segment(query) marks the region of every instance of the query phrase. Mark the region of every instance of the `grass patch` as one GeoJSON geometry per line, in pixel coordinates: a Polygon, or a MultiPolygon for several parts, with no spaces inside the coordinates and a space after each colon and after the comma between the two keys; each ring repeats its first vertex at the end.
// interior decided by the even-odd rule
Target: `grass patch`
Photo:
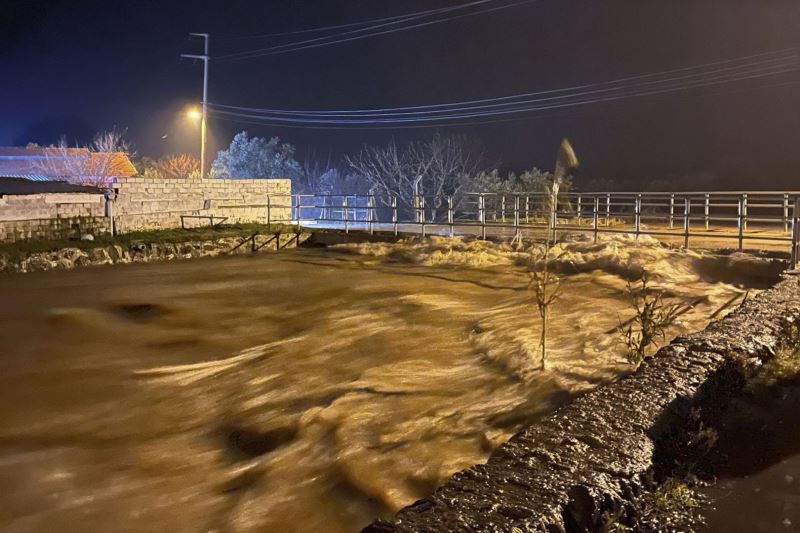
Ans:
{"type": "Polygon", "coordinates": [[[671,478],[659,486],[653,495],[653,504],[656,509],[663,512],[683,511],[698,507],[699,503],[697,497],[697,492],[691,488],[686,483],[673,478],[671,478]]]}
{"type": "Polygon", "coordinates": [[[663,482],[645,490],[637,499],[632,502],[632,517],[622,518],[622,509],[619,514],[611,517],[600,529],[603,533],[616,533],[643,532],[652,533],[666,531],[695,531],[702,526],[702,518],[700,514],[700,509],[705,500],[698,490],[686,482],[678,478],[668,478],[663,482]]]}
{"type": "Polygon", "coordinates": [[[767,387],[788,381],[797,380],[800,376],[800,349],[796,347],[782,349],[777,351],[776,356],[770,360],[760,369],[755,377],[748,383],[747,387],[751,392],[760,387],[767,387]]]}
{"type": "Polygon", "coordinates": [[[273,234],[277,232],[288,233],[294,233],[298,230],[297,226],[275,224],[269,225],[253,223],[225,224],[184,229],[180,228],[131,232],[115,236],[105,235],[96,236],[93,241],[85,241],[77,239],[29,240],[0,244],[0,254],[12,257],[26,256],[35,253],[56,251],[65,248],[76,248],[85,250],[113,245],[127,246],[137,243],[178,243],[194,241],[205,241],[228,237],[249,237],[256,233],[263,234],[273,234]]]}

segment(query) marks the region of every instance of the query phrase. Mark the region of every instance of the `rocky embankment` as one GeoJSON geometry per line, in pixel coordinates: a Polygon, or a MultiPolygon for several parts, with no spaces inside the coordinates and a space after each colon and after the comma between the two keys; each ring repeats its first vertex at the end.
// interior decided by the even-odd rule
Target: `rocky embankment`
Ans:
{"type": "Polygon", "coordinates": [[[310,235],[281,234],[278,241],[275,235],[259,235],[254,238],[227,237],[211,240],[182,242],[178,243],[144,242],[105,245],[88,248],[66,247],[54,251],[7,254],[0,253],[0,272],[22,273],[61,269],[62,270],[85,266],[177,260],[233,254],[241,254],[292,247],[307,240],[310,235]]]}
{"type": "Polygon", "coordinates": [[[660,529],[637,516],[637,498],[652,487],[652,479],[666,479],[713,447],[714,432],[708,430],[732,397],[739,394],[748,376],[775,355],[776,351],[797,341],[800,312],[800,282],[792,274],[772,288],[745,302],[739,309],[699,333],[675,339],[634,374],[588,394],[512,438],[492,455],[488,462],[458,473],[430,497],[400,511],[392,521],[379,521],[363,530],[369,532],[448,532],[455,531],[524,532],[601,531],[620,530],[648,531],[660,529]]]}

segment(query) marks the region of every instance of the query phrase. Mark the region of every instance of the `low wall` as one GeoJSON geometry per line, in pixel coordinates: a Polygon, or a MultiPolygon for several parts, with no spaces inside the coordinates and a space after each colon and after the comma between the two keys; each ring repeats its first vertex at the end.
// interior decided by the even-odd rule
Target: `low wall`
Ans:
{"type": "MultiPolygon", "coordinates": [[[[209,216],[219,221],[226,217],[226,223],[289,223],[291,218],[291,181],[287,179],[224,180],[191,178],[175,179],[129,177],[117,179],[114,188],[116,192],[112,207],[115,228],[118,233],[181,227],[181,215],[188,215],[184,221],[187,227],[209,225],[209,216]]],[[[104,194],[70,193],[0,195],[0,242],[34,239],[78,238],[83,234],[104,234],[110,232],[111,222],[106,216],[106,202],[104,194]]]]}
{"type": "Polygon", "coordinates": [[[105,201],[102,194],[68,193],[42,193],[38,194],[0,195],[0,242],[4,242],[31,239],[45,239],[78,238],[85,233],[100,234],[109,232],[109,221],[103,217],[105,201]]]}
{"type": "Polygon", "coordinates": [[[392,521],[379,521],[366,528],[366,532],[524,531],[549,532],[606,530],[610,517],[623,517],[634,531],[644,530],[636,524],[634,500],[646,489],[650,475],[670,475],[669,469],[691,460],[714,444],[702,438],[706,422],[743,388],[745,377],[784,346],[796,342],[800,308],[800,284],[796,276],[789,276],[774,287],[749,300],[725,318],[709,325],[703,332],[673,340],[633,375],[591,392],[520,433],[493,453],[488,462],[458,473],[430,497],[400,511],[392,521]]]}
{"type": "MultiPolygon", "coordinates": [[[[172,228],[181,226],[181,215],[227,217],[227,223],[249,222],[268,223],[267,198],[269,194],[273,206],[290,206],[291,181],[287,179],[259,179],[243,180],[190,178],[178,179],[137,177],[118,178],[114,186],[116,197],[113,204],[113,210],[117,231],[121,233],[140,230],[172,228]]],[[[288,222],[291,218],[291,210],[287,207],[274,207],[269,210],[269,222],[288,222]]],[[[186,218],[186,226],[207,225],[209,220],[186,218]]]]}

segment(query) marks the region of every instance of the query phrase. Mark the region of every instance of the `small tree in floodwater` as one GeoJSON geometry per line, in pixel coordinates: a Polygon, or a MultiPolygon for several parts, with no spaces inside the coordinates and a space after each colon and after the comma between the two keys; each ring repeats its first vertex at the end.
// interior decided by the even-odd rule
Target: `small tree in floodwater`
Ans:
{"type": "Polygon", "coordinates": [[[643,271],[639,279],[627,282],[627,291],[635,314],[632,318],[624,322],[620,322],[619,329],[623,342],[627,348],[626,357],[629,364],[638,367],[657,343],[664,340],[666,331],[674,322],[680,313],[680,304],[664,304],[664,291],[653,290],[648,286],[649,278],[647,272],[643,271]]]}
{"type": "Polygon", "coordinates": [[[547,329],[549,310],[552,303],[560,297],[561,291],[560,279],[548,266],[552,244],[549,237],[542,248],[533,247],[531,253],[531,264],[529,289],[533,294],[541,320],[540,353],[542,370],[546,369],[547,341],[547,329]]]}
{"type": "Polygon", "coordinates": [[[578,166],[578,160],[572,147],[567,139],[563,139],[560,147],[552,182],[549,188],[548,203],[549,214],[544,246],[541,248],[533,247],[531,253],[529,290],[533,293],[541,320],[540,352],[541,356],[541,369],[546,370],[547,350],[547,330],[550,305],[561,295],[560,279],[549,267],[551,251],[556,241],[556,232],[558,209],[558,196],[560,188],[570,170],[578,166]]]}

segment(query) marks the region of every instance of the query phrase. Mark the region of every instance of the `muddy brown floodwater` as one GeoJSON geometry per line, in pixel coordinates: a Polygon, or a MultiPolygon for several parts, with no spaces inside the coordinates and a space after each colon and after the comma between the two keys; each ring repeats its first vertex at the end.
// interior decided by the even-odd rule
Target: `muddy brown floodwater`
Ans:
{"type": "Polygon", "coordinates": [[[435,239],[427,243],[348,245],[242,257],[106,267],[0,277],[0,484],[0,528],[8,532],[37,531],[353,531],[426,495],[456,471],[482,461],[517,430],[582,392],[625,372],[616,335],[606,333],[628,316],[624,278],[644,264],[673,301],[695,303],[669,334],[702,328],[712,313],[750,285],[763,286],[773,267],[745,257],[721,258],[669,250],[651,240],[610,239],[566,244],[556,266],[563,274],[563,295],[553,308],[549,369],[536,370],[539,322],[528,292],[523,257],[506,246],[435,239]]]}

